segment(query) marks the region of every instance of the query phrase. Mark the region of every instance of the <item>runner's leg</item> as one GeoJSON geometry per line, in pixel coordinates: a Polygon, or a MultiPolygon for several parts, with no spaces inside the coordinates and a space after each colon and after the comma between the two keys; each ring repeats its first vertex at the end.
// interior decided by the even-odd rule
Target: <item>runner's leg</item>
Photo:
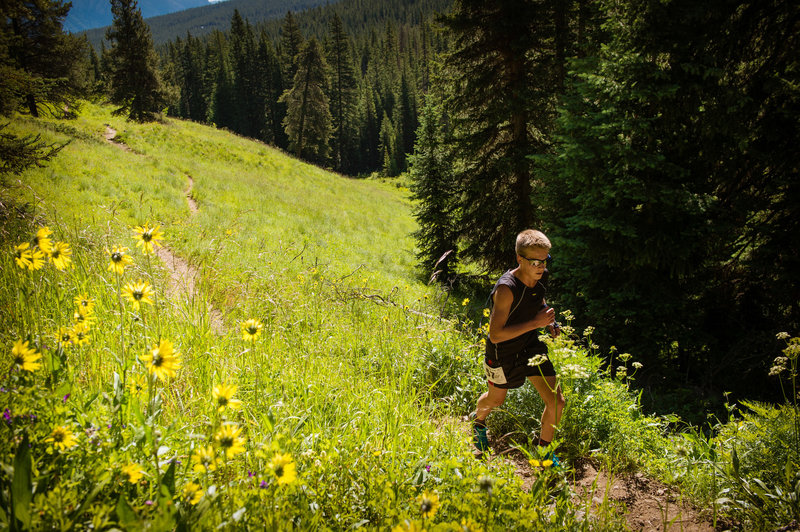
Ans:
{"type": "Polygon", "coordinates": [[[541,420],[541,429],[540,440],[548,443],[552,441],[555,430],[555,426],[559,423],[565,402],[564,398],[559,385],[557,388],[557,378],[554,376],[543,377],[539,376],[532,376],[528,378],[537,390],[541,397],[545,405],[541,420]]]}

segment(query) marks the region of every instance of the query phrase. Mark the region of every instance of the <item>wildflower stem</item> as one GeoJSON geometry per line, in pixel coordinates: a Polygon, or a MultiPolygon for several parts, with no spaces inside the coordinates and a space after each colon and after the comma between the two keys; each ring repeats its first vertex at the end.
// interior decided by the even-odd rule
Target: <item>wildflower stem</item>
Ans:
{"type": "MultiPolygon", "coordinates": [[[[159,305],[158,290],[153,290],[154,298],[154,303],[156,318],[156,324],[158,336],[160,338],[162,334],[160,318],[159,305]]],[[[155,287],[156,285],[155,280],[153,275],[152,262],[151,264],[150,253],[145,252],[147,266],[151,284],[155,287]]]]}
{"type": "MultiPolygon", "coordinates": [[[[124,309],[122,301],[122,296],[121,279],[119,274],[115,273],[118,291],[117,289],[118,302],[120,313],[120,351],[122,359],[122,386],[124,390],[127,383],[127,357],[125,351],[124,328],[124,309]]],[[[119,404],[119,413],[120,431],[124,423],[123,404],[119,404]]]]}
{"type": "Polygon", "coordinates": [[[148,420],[151,424],[150,429],[152,440],[152,454],[154,463],[156,478],[156,498],[160,493],[160,470],[158,460],[158,444],[155,426],[155,382],[157,378],[155,374],[150,374],[148,378],[148,401],[149,413],[148,420]]]}
{"type": "Polygon", "coordinates": [[[485,514],[484,529],[486,531],[490,530],[489,528],[491,513],[492,495],[492,491],[490,488],[487,493],[487,506],[485,514]]]}

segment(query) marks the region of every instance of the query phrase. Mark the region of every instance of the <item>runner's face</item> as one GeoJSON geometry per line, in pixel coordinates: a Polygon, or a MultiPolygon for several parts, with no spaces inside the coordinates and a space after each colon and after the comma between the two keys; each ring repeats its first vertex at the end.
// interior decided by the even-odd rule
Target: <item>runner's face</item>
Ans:
{"type": "Polygon", "coordinates": [[[523,250],[523,253],[517,256],[521,268],[537,280],[541,278],[546,268],[546,262],[549,256],[549,250],[538,248],[530,248],[532,249],[523,250]]]}

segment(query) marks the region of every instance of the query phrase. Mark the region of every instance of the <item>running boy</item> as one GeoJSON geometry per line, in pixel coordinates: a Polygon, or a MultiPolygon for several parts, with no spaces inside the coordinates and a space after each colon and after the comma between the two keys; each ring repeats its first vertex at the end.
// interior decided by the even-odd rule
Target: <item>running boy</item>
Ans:
{"type": "Polygon", "coordinates": [[[542,232],[528,229],[520,233],[516,240],[516,259],[519,266],[502,274],[492,291],[493,304],[489,322],[489,336],[486,346],[484,368],[488,381],[488,390],[478,400],[473,423],[473,440],[477,449],[482,452],[488,449],[486,418],[493,409],[502,405],[509,389],[521,387],[528,378],[543,399],[545,407],[542,415],[539,446],[547,446],[551,442],[565,403],[561,390],[557,387],[555,370],[547,355],[547,346],[539,340],[538,329],[546,327],[555,338],[559,333],[554,310],[545,302],[545,288],[542,282],[549,275],[546,266],[552,244],[542,232]]]}

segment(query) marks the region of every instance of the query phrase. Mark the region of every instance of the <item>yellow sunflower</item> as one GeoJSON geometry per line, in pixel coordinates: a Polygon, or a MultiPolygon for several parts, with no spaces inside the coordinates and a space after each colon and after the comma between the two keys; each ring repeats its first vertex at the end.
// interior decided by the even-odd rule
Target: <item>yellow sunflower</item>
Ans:
{"type": "Polygon", "coordinates": [[[138,464],[131,462],[121,468],[121,472],[124,479],[125,480],[133,484],[138,483],[140,479],[144,476],[144,472],[138,464]]]}
{"type": "Polygon", "coordinates": [[[238,454],[245,451],[244,445],[246,442],[246,438],[242,437],[241,434],[242,429],[234,424],[230,424],[222,426],[215,436],[215,440],[220,448],[225,452],[227,458],[232,458],[238,454]]]}
{"type": "Polygon", "coordinates": [[[214,450],[214,446],[210,445],[206,447],[198,447],[192,454],[192,469],[198,473],[204,473],[208,471],[214,471],[217,467],[217,454],[214,450]]]}
{"type": "Polygon", "coordinates": [[[56,242],[52,247],[49,255],[54,267],[60,271],[63,271],[71,266],[71,256],[72,252],[68,244],[64,242],[56,242]]]}
{"type": "Polygon", "coordinates": [[[15,261],[20,268],[30,268],[32,261],[32,254],[30,248],[30,244],[26,242],[15,246],[14,257],[15,261]]]}
{"type": "Polygon", "coordinates": [[[54,448],[57,448],[62,451],[77,445],[77,440],[68,427],[64,426],[56,426],[53,430],[50,436],[43,441],[48,443],[52,443],[54,448]]]}
{"type": "Polygon", "coordinates": [[[85,323],[76,323],[72,329],[72,342],[76,345],[80,346],[88,344],[90,340],[89,335],[90,331],[89,326],[85,323]]]}
{"type": "Polygon", "coordinates": [[[198,484],[193,482],[189,482],[183,489],[183,497],[188,503],[192,505],[196,505],[202,499],[203,493],[202,487],[198,484]]]}
{"type": "Polygon", "coordinates": [[[258,319],[252,318],[244,322],[242,322],[241,327],[243,340],[250,341],[254,341],[258,338],[262,331],[263,325],[258,319]]]}
{"type": "Polygon", "coordinates": [[[269,465],[276,477],[279,485],[289,485],[295,482],[297,478],[296,465],[289,453],[285,454],[277,453],[272,459],[269,465]]]}
{"type": "Polygon", "coordinates": [[[404,521],[392,528],[391,532],[426,532],[424,528],[417,522],[406,519],[404,521]]]}
{"type": "Polygon", "coordinates": [[[53,249],[53,245],[50,236],[52,235],[52,231],[47,226],[43,226],[38,230],[33,239],[34,245],[38,247],[43,253],[49,255],[53,249]]]}
{"type": "Polygon", "coordinates": [[[145,390],[147,386],[147,379],[145,375],[141,374],[133,374],[129,376],[127,387],[131,396],[137,397],[142,394],[145,390]]]}
{"type": "Polygon", "coordinates": [[[85,316],[91,315],[93,312],[95,304],[95,299],[90,297],[86,294],[81,294],[74,297],[74,302],[77,307],[79,313],[85,316]]]}
{"type": "Polygon", "coordinates": [[[73,330],[65,327],[60,327],[57,336],[57,343],[65,349],[73,345],[73,340],[74,334],[73,330]]]}
{"type": "Polygon", "coordinates": [[[217,464],[216,452],[213,446],[209,445],[209,446],[196,448],[191,457],[194,472],[203,473],[216,470],[217,464]]]}
{"type": "Polygon", "coordinates": [[[241,407],[241,401],[237,399],[232,399],[237,390],[237,386],[233,385],[221,384],[214,387],[212,391],[213,396],[218,412],[222,412],[227,408],[234,410],[241,407]]]}
{"type": "Polygon", "coordinates": [[[150,297],[154,295],[154,292],[151,285],[145,281],[140,280],[136,282],[130,282],[126,284],[122,291],[122,295],[132,303],[134,310],[139,311],[141,303],[146,303],[152,305],[153,303],[150,297]]]}
{"type": "Polygon", "coordinates": [[[76,325],[82,325],[87,331],[92,328],[96,319],[93,315],[89,314],[82,314],[80,310],[73,312],[73,319],[76,325]]]}
{"type": "Polygon", "coordinates": [[[44,253],[38,248],[34,248],[31,252],[30,263],[28,266],[29,270],[39,270],[44,266],[46,257],[44,253]]]}
{"type": "Polygon", "coordinates": [[[426,491],[418,497],[417,499],[423,519],[432,519],[435,515],[440,505],[438,493],[426,491]]]}
{"type": "Polygon", "coordinates": [[[127,252],[129,251],[127,247],[118,246],[114,246],[111,251],[105,250],[110,257],[110,260],[108,270],[113,272],[118,275],[122,275],[126,266],[132,264],[132,257],[127,252]]]}
{"type": "Polygon", "coordinates": [[[17,340],[12,348],[13,363],[21,370],[32,372],[41,368],[41,363],[37,361],[43,356],[34,349],[29,348],[29,342],[20,340],[17,340]]]}
{"type": "Polygon", "coordinates": [[[161,246],[159,240],[163,240],[163,234],[160,230],[160,226],[149,227],[149,222],[143,226],[138,226],[133,229],[137,246],[142,248],[143,252],[146,254],[154,252],[154,245],[161,246]]]}
{"type": "Polygon", "coordinates": [[[172,342],[162,339],[158,345],[154,346],[150,352],[141,359],[147,363],[147,368],[150,374],[155,374],[158,379],[165,380],[169,377],[175,376],[177,370],[180,366],[180,354],[174,351],[172,342]]]}

